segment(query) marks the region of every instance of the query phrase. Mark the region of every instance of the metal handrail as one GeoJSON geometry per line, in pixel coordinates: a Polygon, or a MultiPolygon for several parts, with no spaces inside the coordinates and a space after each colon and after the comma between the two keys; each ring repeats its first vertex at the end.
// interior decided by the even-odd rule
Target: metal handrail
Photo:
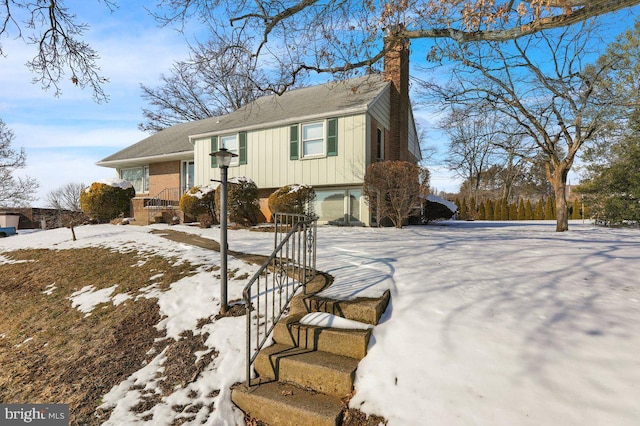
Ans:
{"type": "Polygon", "coordinates": [[[148,199],[148,200],[145,206],[148,210],[148,222],[150,222],[152,214],[154,214],[154,211],[166,209],[172,210],[179,205],[180,197],[182,196],[182,192],[181,188],[164,188],[159,194],[152,198],[148,199]]]}
{"type": "Polygon", "coordinates": [[[251,366],[260,351],[265,345],[276,324],[286,311],[292,298],[301,287],[305,289],[306,284],[316,277],[316,248],[317,218],[303,215],[285,214],[275,213],[275,227],[274,250],[258,271],[253,276],[244,289],[243,294],[246,311],[246,366],[247,384],[251,386],[251,366]]]}

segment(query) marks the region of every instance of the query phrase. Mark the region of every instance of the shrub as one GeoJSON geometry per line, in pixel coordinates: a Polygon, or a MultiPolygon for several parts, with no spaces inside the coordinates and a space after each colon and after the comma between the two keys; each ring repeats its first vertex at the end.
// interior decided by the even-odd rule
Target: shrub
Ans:
{"type": "Polygon", "coordinates": [[[199,225],[200,228],[210,228],[213,224],[214,221],[212,216],[208,213],[201,213],[197,218],[199,225]]]}
{"type": "Polygon", "coordinates": [[[80,194],[80,203],[82,211],[86,214],[93,220],[103,223],[107,222],[129,212],[131,199],[135,196],[135,190],[129,181],[118,179],[108,179],[99,182],[95,182],[80,194]]]}
{"type": "Polygon", "coordinates": [[[185,215],[185,220],[189,220],[192,221],[204,214],[208,214],[213,222],[215,215],[215,193],[214,188],[207,186],[195,186],[181,196],[179,204],[181,210],[185,215]]]}
{"type": "Polygon", "coordinates": [[[544,220],[553,220],[556,218],[555,213],[555,207],[554,209],[555,200],[550,197],[546,199],[544,214],[544,220]]]}
{"type": "Polygon", "coordinates": [[[272,214],[279,213],[306,214],[311,213],[311,208],[310,204],[315,200],[315,191],[310,185],[303,185],[294,184],[281,187],[269,196],[268,203],[269,208],[272,214]]]}
{"type": "Polygon", "coordinates": [[[487,216],[486,211],[486,206],[483,199],[483,201],[481,201],[479,205],[477,219],[480,220],[486,220],[487,216]]]}
{"type": "MultiPolygon", "coordinates": [[[[257,225],[260,210],[259,205],[257,185],[250,179],[245,177],[238,177],[229,180],[228,185],[227,201],[229,220],[238,224],[247,225],[257,225]]],[[[216,189],[216,194],[218,211],[220,211],[220,200],[221,184],[216,189]]]]}
{"type": "Polygon", "coordinates": [[[405,161],[385,161],[374,163],[368,166],[364,179],[363,193],[369,205],[375,213],[376,223],[380,226],[383,219],[387,218],[399,229],[415,212],[415,207],[421,204],[421,196],[428,194],[429,170],[405,161]]]}

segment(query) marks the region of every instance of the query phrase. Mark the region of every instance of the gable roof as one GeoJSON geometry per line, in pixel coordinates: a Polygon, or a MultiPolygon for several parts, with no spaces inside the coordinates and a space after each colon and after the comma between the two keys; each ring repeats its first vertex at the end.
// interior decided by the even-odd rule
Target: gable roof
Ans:
{"type": "Polygon", "coordinates": [[[371,75],[348,80],[332,82],[314,86],[292,90],[281,95],[270,95],[262,97],[234,112],[227,115],[205,120],[210,127],[204,132],[191,134],[191,138],[223,132],[228,132],[278,126],[286,124],[338,115],[342,116],[357,113],[366,112],[371,105],[390,84],[379,75],[371,75]]]}
{"type": "Polygon", "coordinates": [[[107,167],[120,164],[127,161],[132,162],[136,160],[140,161],[157,157],[167,157],[168,161],[173,156],[179,157],[182,154],[193,151],[193,146],[189,143],[188,135],[197,129],[199,121],[195,122],[185,123],[175,125],[152,135],[109,156],[97,162],[97,165],[107,167]]]}
{"type": "Polygon", "coordinates": [[[189,154],[193,155],[193,146],[189,138],[219,133],[268,127],[324,117],[353,114],[367,111],[371,105],[390,85],[389,81],[384,81],[381,75],[371,75],[342,81],[338,81],[292,90],[280,95],[270,95],[264,96],[229,114],[177,125],[167,128],[99,161],[96,165],[111,167],[133,162],[159,158],[170,159],[178,159],[189,154]]]}

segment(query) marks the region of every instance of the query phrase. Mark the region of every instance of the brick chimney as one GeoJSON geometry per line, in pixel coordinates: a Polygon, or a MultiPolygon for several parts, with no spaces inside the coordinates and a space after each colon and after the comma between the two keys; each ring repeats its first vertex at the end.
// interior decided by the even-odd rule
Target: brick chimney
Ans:
{"type": "Polygon", "coordinates": [[[385,158],[391,160],[398,160],[409,161],[408,141],[409,131],[409,111],[410,107],[409,94],[409,39],[399,35],[400,31],[386,35],[384,45],[386,53],[384,59],[384,79],[391,82],[390,127],[387,142],[386,154],[385,158]]]}

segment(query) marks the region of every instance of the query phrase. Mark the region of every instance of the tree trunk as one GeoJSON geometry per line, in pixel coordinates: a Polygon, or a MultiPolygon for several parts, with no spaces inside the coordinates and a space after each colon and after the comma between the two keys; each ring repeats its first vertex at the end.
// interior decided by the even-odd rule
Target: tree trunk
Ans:
{"type": "Polygon", "coordinates": [[[568,231],[568,213],[566,195],[566,182],[568,170],[557,170],[555,175],[551,182],[554,189],[556,210],[556,232],[563,232],[568,231]]]}

